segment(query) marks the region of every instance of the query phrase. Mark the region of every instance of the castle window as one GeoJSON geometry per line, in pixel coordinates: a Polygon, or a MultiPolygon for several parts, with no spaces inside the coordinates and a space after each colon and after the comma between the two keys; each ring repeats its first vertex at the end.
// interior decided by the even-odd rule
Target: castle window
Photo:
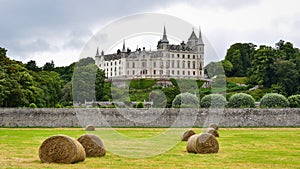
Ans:
{"type": "Polygon", "coordinates": [[[180,61],[177,61],[177,68],[180,68],[180,61]]]}
{"type": "Polygon", "coordinates": [[[190,75],[190,71],[188,71],[188,75],[190,75]]]}
{"type": "Polygon", "coordinates": [[[172,75],[174,75],[174,70],[172,70],[172,75]]]}
{"type": "Polygon", "coordinates": [[[177,53],[177,57],[180,58],[180,55],[178,54],[177,53]]]}
{"type": "Polygon", "coordinates": [[[156,62],[154,60],[153,65],[153,67],[156,68],[156,62]]]}
{"type": "Polygon", "coordinates": [[[185,57],[184,53],[182,56],[183,60],[185,57]]]}
{"type": "Polygon", "coordinates": [[[190,59],[190,55],[188,55],[188,59],[190,59]]]}
{"type": "Polygon", "coordinates": [[[172,54],[172,58],[174,58],[174,54],[172,54]]]}
{"type": "Polygon", "coordinates": [[[112,61],[111,63],[111,67],[113,65],[112,61]]]}
{"type": "Polygon", "coordinates": [[[111,71],[113,71],[113,68],[111,68],[111,71]]]}
{"type": "Polygon", "coordinates": [[[142,62],[142,67],[145,68],[147,67],[147,63],[146,62],[142,62]]]}
{"type": "Polygon", "coordinates": [[[132,68],[135,68],[135,62],[132,62],[132,68]]]}
{"type": "Polygon", "coordinates": [[[196,67],[196,63],[197,62],[193,61],[193,69],[197,68],[196,67]]]}
{"type": "Polygon", "coordinates": [[[110,76],[112,76],[112,72],[111,71],[110,76]]]}
{"type": "Polygon", "coordinates": [[[196,75],[195,71],[193,71],[193,75],[196,75]]]}
{"type": "Polygon", "coordinates": [[[182,68],[185,68],[185,61],[183,61],[182,64],[182,68]]]}
{"type": "Polygon", "coordinates": [[[117,61],[115,61],[115,65],[117,65],[117,61]]]}
{"type": "Polygon", "coordinates": [[[163,70],[160,70],[160,75],[164,74],[163,73],[163,70]]]}
{"type": "Polygon", "coordinates": [[[183,71],[182,74],[185,75],[185,71],[183,71]]]}
{"type": "Polygon", "coordinates": [[[190,61],[188,61],[188,67],[190,70],[190,61]]]}
{"type": "Polygon", "coordinates": [[[101,68],[101,63],[100,66],[101,68]]]}
{"type": "Polygon", "coordinates": [[[121,64],[121,60],[119,60],[119,64],[121,64]]]}
{"type": "Polygon", "coordinates": [[[135,71],[133,69],[132,74],[135,75],[135,71]]]}
{"type": "Polygon", "coordinates": [[[177,71],[177,75],[180,75],[180,71],[177,71]]]}
{"type": "Polygon", "coordinates": [[[195,59],[195,55],[193,55],[193,59],[195,59]]]}
{"type": "Polygon", "coordinates": [[[172,68],[174,68],[175,62],[173,59],[171,62],[172,68]]]}
{"type": "Polygon", "coordinates": [[[153,74],[156,75],[156,70],[153,70],[153,74]]]}

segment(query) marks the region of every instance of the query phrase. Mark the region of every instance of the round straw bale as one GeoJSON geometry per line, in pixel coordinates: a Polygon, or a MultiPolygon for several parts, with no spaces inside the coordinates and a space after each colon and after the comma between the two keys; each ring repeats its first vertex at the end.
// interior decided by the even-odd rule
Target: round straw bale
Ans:
{"type": "Polygon", "coordinates": [[[85,131],[95,131],[95,127],[92,125],[87,125],[85,129],[85,131]]]}
{"type": "Polygon", "coordinates": [[[217,153],[219,149],[219,145],[218,142],[214,136],[208,133],[201,133],[203,134],[198,134],[191,136],[188,140],[186,150],[187,148],[187,152],[192,153],[206,154],[213,153],[217,153]]]}
{"type": "Polygon", "coordinates": [[[190,136],[197,134],[192,130],[188,130],[184,132],[181,138],[182,141],[186,141],[190,138],[188,137],[192,137],[190,136]]]}
{"type": "Polygon", "coordinates": [[[213,123],[208,126],[211,128],[215,128],[213,129],[217,130],[219,129],[218,125],[217,125],[213,123]]]}
{"type": "Polygon", "coordinates": [[[41,161],[41,162],[52,163],[68,163],[66,164],[75,163],[80,161],[84,161],[86,156],[83,146],[75,139],[68,136],[62,135],[56,135],[58,136],[53,136],[45,140],[42,144],[39,149],[39,157],[41,161]]]}
{"type": "Polygon", "coordinates": [[[218,131],[213,128],[208,128],[203,132],[208,133],[209,133],[216,137],[219,137],[219,135],[218,131]]]}
{"type": "Polygon", "coordinates": [[[82,145],[84,147],[86,154],[87,157],[100,157],[105,155],[106,153],[106,151],[103,143],[100,138],[96,135],[90,134],[86,134],[77,139],[82,145]]]}

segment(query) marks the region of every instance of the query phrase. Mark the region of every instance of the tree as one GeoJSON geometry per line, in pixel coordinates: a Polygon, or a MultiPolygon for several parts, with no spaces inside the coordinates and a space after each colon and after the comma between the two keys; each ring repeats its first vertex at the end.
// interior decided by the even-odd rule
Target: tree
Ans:
{"type": "Polygon", "coordinates": [[[50,62],[46,62],[42,69],[45,71],[54,71],[55,66],[53,60],[50,62]]]}
{"type": "Polygon", "coordinates": [[[225,69],[227,77],[228,76],[240,76],[238,77],[246,76],[246,74],[248,70],[251,66],[251,62],[255,51],[256,45],[255,45],[251,43],[236,43],[232,45],[231,45],[226,54],[225,59],[226,60],[232,63],[233,66],[230,72],[228,69],[226,71],[225,69]]]}
{"type": "Polygon", "coordinates": [[[273,48],[266,46],[263,45],[256,51],[252,60],[252,66],[249,70],[250,79],[250,83],[254,84],[263,85],[270,87],[273,83],[274,70],[274,66],[273,63],[275,58],[276,60],[276,52],[273,48]]]}
{"type": "Polygon", "coordinates": [[[0,59],[6,58],[6,54],[7,50],[5,48],[1,48],[0,46],[0,59]]]}
{"type": "Polygon", "coordinates": [[[28,62],[27,63],[25,67],[26,68],[29,70],[31,70],[35,72],[37,72],[41,70],[36,64],[36,62],[32,60],[31,60],[28,62]]]}

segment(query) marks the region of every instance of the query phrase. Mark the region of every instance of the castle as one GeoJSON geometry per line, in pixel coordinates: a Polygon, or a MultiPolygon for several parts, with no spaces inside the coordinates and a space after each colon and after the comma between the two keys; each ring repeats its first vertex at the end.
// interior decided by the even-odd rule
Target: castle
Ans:
{"type": "Polygon", "coordinates": [[[198,38],[193,30],[186,44],[184,41],[177,45],[170,44],[166,33],[166,29],[164,26],[163,37],[158,42],[157,47],[157,51],[146,51],[145,48],[141,49],[136,49],[136,51],[132,51],[129,49],[125,49],[125,41],[123,41],[123,46],[122,50],[118,49],[117,53],[109,54],[104,55],[103,50],[100,55],[98,48],[96,53],[95,60],[96,64],[100,69],[104,70],[108,79],[132,79],[137,78],[160,79],[167,79],[171,78],[180,79],[197,79],[204,78],[204,45],[201,34],[200,29],[198,38]]]}

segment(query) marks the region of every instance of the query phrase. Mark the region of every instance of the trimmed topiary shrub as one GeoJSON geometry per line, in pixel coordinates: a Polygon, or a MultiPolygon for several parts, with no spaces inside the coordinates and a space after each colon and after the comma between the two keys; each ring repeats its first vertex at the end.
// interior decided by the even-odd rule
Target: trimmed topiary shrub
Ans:
{"type": "Polygon", "coordinates": [[[37,105],[35,103],[31,103],[30,105],[29,103],[29,108],[37,108],[37,105]]]}
{"type": "Polygon", "coordinates": [[[284,96],[280,94],[274,93],[268,93],[264,95],[261,100],[260,106],[263,108],[274,108],[289,107],[289,103],[288,99],[284,96]]]}
{"type": "Polygon", "coordinates": [[[138,108],[144,108],[144,106],[143,102],[138,102],[135,107],[138,108]]]}
{"type": "Polygon", "coordinates": [[[255,101],[253,97],[251,95],[243,93],[237,93],[233,95],[232,95],[229,100],[228,105],[228,107],[235,108],[255,108],[255,101]]]}
{"type": "Polygon", "coordinates": [[[178,108],[198,108],[199,106],[199,101],[198,97],[190,93],[189,93],[185,92],[187,93],[183,93],[176,95],[176,96],[173,101],[172,104],[173,107],[178,108]]]}
{"type": "Polygon", "coordinates": [[[288,97],[288,100],[290,104],[290,107],[295,108],[300,108],[300,94],[296,95],[292,95],[288,97]]]}
{"type": "Polygon", "coordinates": [[[210,108],[208,107],[215,108],[220,108],[225,107],[227,103],[226,99],[223,95],[219,94],[211,94],[204,96],[201,100],[201,107],[204,108],[210,108]]]}

